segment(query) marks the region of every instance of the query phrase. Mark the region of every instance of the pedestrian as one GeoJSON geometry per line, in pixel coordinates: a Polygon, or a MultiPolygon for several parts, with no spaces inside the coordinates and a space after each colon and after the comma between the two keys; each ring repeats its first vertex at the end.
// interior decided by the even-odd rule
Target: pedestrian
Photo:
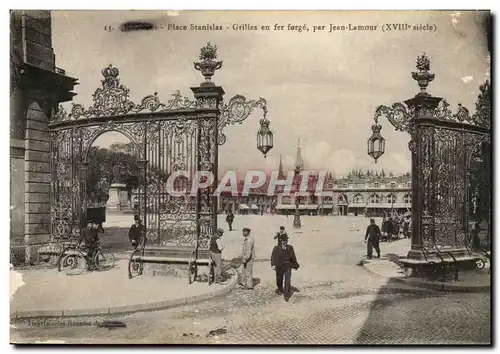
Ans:
{"type": "Polygon", "coordinates": [[[410,238],[409,231],[409,226],[410,222],[408,217],[406,218],[405,219],[403,225],[403,232],[404,238],[410,238]]]}
{"type": "Polygon", "coordinates": [[[221,283],[222,279],[222,252],[224,247],[221,241],[221,237],[223,236],[224,230],[220,228],[218,228],[213,235],[210,240],[210,250],[212,259],[215,265],[215,270],[214,268],[215,273],[214,282],[217,283],[221,283]]]}
{"type": "Polygon", "coordinates": [[[277,239],[277,242],[279,246],[281,243],[281,238],[285,236],[288,237],[287,232],[286,234],[285,228],[284,226],[280,226],[280,230],[274,237],[274,239],[277,239]]]}
{"type": "Polygon", "coordinates": [[[92,261],[95,253],[96,253],[99,242],[98,232],[96,223],[95,225],[92,219],[87,220],[87,226],[82,230],[81,234],[77,243],[77,247],[81,245],[83,240],[85,244],[84,250],[85,249],[87,253],[87,257],[88,261],[92,261]]]}
{"type": "Polygon", "coordinates": [[[392,240],[395,230],[395,226],[392,217],[389,217],[386,224],[386,230],[389,242],[392,242],[392,240]]]}
{"type": "Polygon", "coordinates": [[[373,249],[374,247],[377,253],[377,258],[380,258],[380,251],[379,242],[381,235],[380,229],[378,225],[375,224],[374,218],[370,219],[370,224],[367,228],[365,235],[365,242],[367,242],[367,255],[368,259],[372,259],[373,249]]]}
{"type": "Polygon", "coordinates": [[[471,249],[475,251],[480,251],[481,249],[481,242],[479,236],[480,231],[481,231],[479,222],[475,222],[472,229],[471,235],[472,240],[471,249]]]}
{"type": "Polygon", "coordinates": [[[284,295],[284,299],[288,302],[291,295],[291,270],[293,269],[297,270],[299,267],[293,246],[288,244],[288,237],[285,233],[280,239],[281,240],[280,244],[274,247],[271,256],[271,267],[276,271],[276,283],[277,287],[276,292],[277,295],[284,295]]]}
{"type": "Polygon", "coordinates": [[[234,230],[232,229],[232,225],[234,220],[234,215],[232,211],[229,211],[229,212],[226,218],[226,222],[227,222],[229,227],[229,231],[230,231],[234,230]]]}
{"type": "Polygon", "coordinates": [[[138,248],[142,243],[143,240],[144,226],[138,215],[134,215],[134,224],[130,227],[128,236],[131,243],[134,248],[138,248]]]}
{"type": "Polygon", "coordinates": [[[246,289],[253,289],[253,267],[255,259],[255,254],[254,239],[250,235],[251,230],[246,227],[242,229],[244,240],[242,250],[242,261],[240,285],[246,289]]]}

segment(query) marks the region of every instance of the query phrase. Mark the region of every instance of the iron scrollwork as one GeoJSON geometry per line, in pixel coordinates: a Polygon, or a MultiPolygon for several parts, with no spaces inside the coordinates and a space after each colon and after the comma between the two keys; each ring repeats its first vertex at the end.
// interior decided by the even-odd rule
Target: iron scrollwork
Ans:
{"type": "Polygon", "coordinates": [[[219,133],[218,136],[218,144],[223,145],[226,141],[226,137],[223,132],[223,130],[226,126],[236,124],[242,124],[249,116],[255,108],[261,108],[265,117],[267,113],[267,103],[264,98],[260,98],[257,100],[247,100],[244,95],[236,95],[231,98],[227,104],[222,104],[221,113],[218,126],[219,133]]]}
{"type": "Polygon", "coordinates": [[[410,122],[413,117],[414,113],[414,108],[412,107],[408,108],[405,104],[398,102],[389,107],[382,105],[376,108],[374,119],[376,124],[381,116],[385,116],[394,128],[398,131],[404,131],[408,132],[410,128],[410,122]]]}
{"type": "Polygon", "coordinates": [[[52,122],[60,122],[85,118],[94,118],[143,113],[163,112],[167,111],[176,110],[197,109],[197,102],[181,95],[180,91],[176,90],[166,104],[161,102],[156,92],[152,95],[145,96],[138,105],[129,99],[130,89],[120,83],[119,73],[119,69],[110,65],[102,70],[103,80],[101,80],[102,87],[95,90],[93,94],[93,103],[90,107],[86,108],[81,104],[72,104],[71,112],[68,114],[63,106],[59,106],[52,118],[52,122]]]}

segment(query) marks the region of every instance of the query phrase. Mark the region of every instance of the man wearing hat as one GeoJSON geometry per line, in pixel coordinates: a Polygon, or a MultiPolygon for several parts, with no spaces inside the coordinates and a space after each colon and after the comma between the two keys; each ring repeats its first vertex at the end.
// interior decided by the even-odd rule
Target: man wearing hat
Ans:
{"type": "Polygon", "coordinates": [[[134,223],[131,227],[129,231],[129,239],[133,247],[137,248],[141,243],[144,230],[144,227],[138,215],[134,215],[134,223]]]}
{"type": "Polygon", "coordinates": [[[286,302],[288,302],[291,295],[291,270],[300,268],[297,261],[293,246],[288,245],[288,237],[286,234],[281,236],[280,241],[280,245],[275,246],[272,252],[271,259],[271,266],[276,272],[276,281],[277,287],[276,294],[279,295],[283,294],[286,302]]]}
{"type": "Polygon", "coordinates": [[[251,230],[245,227],[242,231],[244,239],[242,253],[242,267],[241,274],[240,285],[247,289],[253,289],[253,267],[255,259],[254,239],[250,235],[251,230]]]}
{"type": "Polygon", "coordinates": [[[87,256],[89,260],[93,260],[92,259],[97,249],[99,241],[97,226],[93,221],[90,218],[87,222],[87,226],[81,231],[80,237],[76,246],[80,246],[83,240],[85,243],[85,248],[87,252],[87,256]]]}
{"type": "Polygon", "coordinates": [[[369,259],[373,259],[372,258],[373,249],[374,247],[377,253],[377,258],[380,258],[380,255],[379,240],[381,236],[381,232],[379,227],[375,223],[375,219],[371,218],[373,219],[370,219],[370,224],[367,228],[365,235],[365,242],[367,242],[367,255],[369,259]]]}
{"type": "Polygon", "coordinates": [[[215,277],[214,282],[219,284],[222,280],[222,259],[221,254],[224,247],[221,242],[221,237],[223,236],[224,230],[220,228],[218,228],[213,235],[210,240],[210,250],[212,259],[215,264],[215,277]]]}
{"type": "Polygon", "coordinates": [[[286,234],[285,228],[284,226],[280,226],[280,230],[274,237],[274,239],[277,239],[277,242],[279,246],[281,243],[281,238],[284,236],[288,237],[287,232],[286,234]]]}

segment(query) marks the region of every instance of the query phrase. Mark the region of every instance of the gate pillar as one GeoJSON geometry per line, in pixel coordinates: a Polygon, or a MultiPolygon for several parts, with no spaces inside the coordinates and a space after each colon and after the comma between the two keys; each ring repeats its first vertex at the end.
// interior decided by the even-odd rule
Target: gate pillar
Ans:
{"type": "Polygon", "coordinates": [[[208,241],[217,227],[217,216],[218,198],[214,194],[217,187],[218,173],[218,142],[219,120],[224,92],[223,88],[214,84],[211,79],[216,70],[222,68],[222,61],[216,61],[218,48],[209,44],[201,49],[200,62],[194,63],[194,67],[202,73],[206,81],[202,83],[199,87],[192,87],[191,89],[196,100],[197,134],[197,149],[196,164],[197,172],[212,177],[212,182],[210,186],[202,190],[198,189],[197,196],[196,214],[198,219],[196,224],[198,238],[196,247],[208,248],[208,241]]]}

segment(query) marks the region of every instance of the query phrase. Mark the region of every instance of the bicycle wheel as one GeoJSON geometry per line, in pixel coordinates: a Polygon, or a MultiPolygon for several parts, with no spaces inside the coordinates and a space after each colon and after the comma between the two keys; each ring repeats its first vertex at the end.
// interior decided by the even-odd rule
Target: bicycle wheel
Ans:
{"type": "Polygon", "coordinates": [[[115,260],[114,256],[110,251],[104,250],[99,250],[94,256],[93,258],[93,262],[97,269],[98,270],[102,271],[103,270],[107,270],[111,269],[114,265],[115,260]]]}
{"type": "Polygon", "coordinates": [[[79,275],[83,273],[87,270],[87,262],[85,257],[82,253],[78,252],[79,253],[74,253],[68,254],[63,256],[59,263],[59,271],[65,271],[67,275],[79,275]]]}
{"type": "Polygon", "coordinates": [[[476,262],[476,267],[479,269],[483,269],[485,267],[485,263],[484,260],[480,259],[479,258],[476,262]]]}

